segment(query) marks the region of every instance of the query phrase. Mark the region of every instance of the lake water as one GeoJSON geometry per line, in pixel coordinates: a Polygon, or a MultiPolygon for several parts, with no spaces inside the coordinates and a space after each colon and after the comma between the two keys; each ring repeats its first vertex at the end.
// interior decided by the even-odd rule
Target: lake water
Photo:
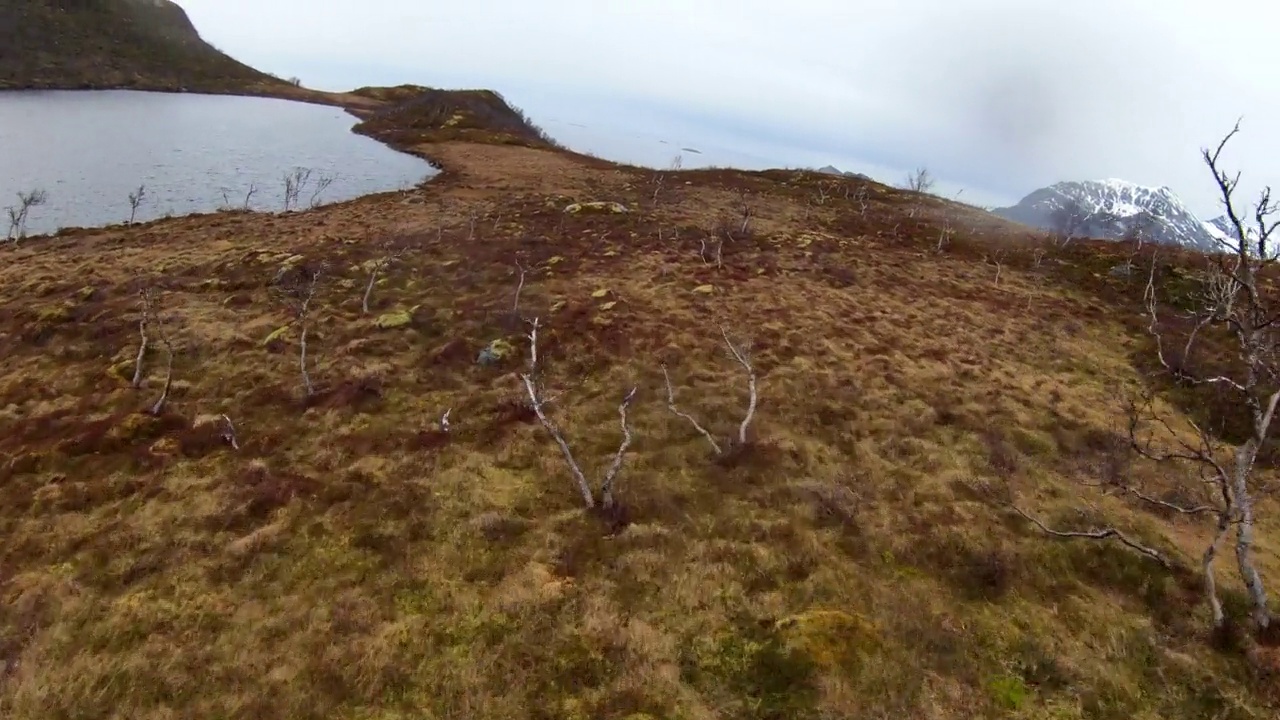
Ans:
{"type": "Polygon", "coordinates": [[[129,197],[141,184],[146,190],[137,212],[137,221],[243,206],[250,187],[257,187],[248,204],[255,210],[281,211],[286,199],[284,176],[302,167],[312,172],[296,198],[299,207],[341,201],[367,194],[411,187],[436,172],[424,160],[394,151],[372,139],[349,132],[358,119],[339,108],[262,98],[120,91],[0,91],[0,240],[11,225],[4,208],[18,204],[17,193],[42,188],[47,198],[44,204],[30,209],[26,225],[27,235],[49,233],[63,227],[94,227],[127,221],[131,210],[129,197]],[[330,184],[315,196],[323,178],[331,178],[330,184]]]}

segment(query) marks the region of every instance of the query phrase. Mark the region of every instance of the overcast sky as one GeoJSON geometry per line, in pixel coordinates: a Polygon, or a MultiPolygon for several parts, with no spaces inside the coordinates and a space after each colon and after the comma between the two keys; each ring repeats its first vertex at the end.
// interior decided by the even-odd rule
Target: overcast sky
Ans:
{"type": "Polygon", "coordinates": [[[1169,185],[1204,219],[1220,214],[1214,183],[1199,158],[1199,147],[1214,143],[1243,115],[1242,131],[1225,154],[1231,168],[1243,171],[1242,190],[1280,181],[1280,3],[1250,0],[789,0],[388,0],[179,0],[205,38],[244,62],[320,89],[341,90],[371,83],[494,88],[569,146],[609,157],[660,166],[682,153],[685,166],[715,162],[749,167],[834,165],[896,183],[914,166],[927,165],[940,180],[939,190],[979,204],[1006,204],[1054,180],[1119,178],[1150,185],[1169,185]]]}

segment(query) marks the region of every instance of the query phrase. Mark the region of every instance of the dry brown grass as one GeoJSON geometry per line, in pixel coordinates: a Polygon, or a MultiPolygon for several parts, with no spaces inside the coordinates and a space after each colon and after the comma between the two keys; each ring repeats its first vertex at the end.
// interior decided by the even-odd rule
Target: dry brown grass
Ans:
{"type": "MultiPolygon", "coordinates": [[[[285,216],[237,213],[71,233],[8,250],[0,274],[0,710],[8,718],[908,718],[1035,717],[1113,719],[1264,717],[1277,706],[1274,656],[1211,649],[1194,575],[1170,574],[1117,546],[1052,541],[1004,509],[1010,496],[1057,525],[1116,524],[1192,565],[1210,528],[1081,488],[1077,481],[1105,464],[1106,436],[1121,410],[1110,384],[1133,379],[1147,342],[1132,319],[1141,290],[1107,275],[1110,248],[1080,247],[1032,268],[1028,251],[1011,251],[998,286],[984,257],[994,237],[1016,238],[1022,230],[957,222],[954,247],[934,254],[939,209],[906,217],[914,198],[876,185],[866,213],[842,197],[811,208],[812,174],[681,171],[654,208],[649,174],[533,148],[455,143],[418,148],[444,164],[447,176],[418,193],[385,195],[285,216]],[[555,415],[590,474],[617,448],[616,402],[626,386],[641,386],[631,414],[637,437],[618,485],[630,524],[611,534],[581,506],[556,447],[520,402],[524,343],[509,317],[517,258],[530,269],[521,309],[541,317],[545,381],[555,415]],[[139,416],[158,386],[158,360],[141,393],[118,367],[136,352],[135,291],[148,277],[164,288],[164,306],[186,320],[168,416],[139,416]],[[263,344],[287,319],[265,284],[294,255],[333,264],[316,302],[311,348],[319,396],[300,401],[294,336],[263,344]],[[667,411],[660,362],[668,364],[682,404],[720,436],[731,435],[746,403],[741,369],[726,358],[716,325],[752,339],[762,389],[755,448],[718,463],[698,433],[667,411]],[[701,261],[698,241],[747,188],[758,213],[750,236],[725,244],[722,270],[701,261]],[[385,273],[371,317],[359,312],[366,263],[388,236],[412,237],[415,248],[385,273]],[[640,209],[628,214],[565,216],[565,203],[599,198],[640,209]],[[517,351],[495,367],[475,365],[477,351],[502,337],[517,351]],[[217,438],[222,412],[235,420],[242,449],[234,453],[217,438]],[[410,325],[379,331],[374,316],[411,309],[410,325]],[[453,432],[443,440],[435,424],[452,407],[453,432]]],[[[1258,550],[1265,573],[1280,579],[1274,506],[1266,506],[1258,550]]]]}

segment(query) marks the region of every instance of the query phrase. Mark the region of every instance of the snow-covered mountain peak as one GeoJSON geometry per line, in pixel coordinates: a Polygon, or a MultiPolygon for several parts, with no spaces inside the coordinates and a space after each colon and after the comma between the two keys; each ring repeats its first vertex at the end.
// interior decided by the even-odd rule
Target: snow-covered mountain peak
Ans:
{"type": "Polygon", "coordinates": [[[1036,227],[1057,231],[1065,210],[1070,210],[1077,218],[1074,231],[1077,235],[1107,239],[1119,239],[1134,232],[1141,232],[1148,241],[1179,245],[1200,250],[1215,250],[1220,248],[1218,227],[1201,222],[1168,186],[1151,187],[1116,178],[1097,180],[1059,182],[1031,193],[1014,206],[995,210],[995,214],[1036,227]]]}

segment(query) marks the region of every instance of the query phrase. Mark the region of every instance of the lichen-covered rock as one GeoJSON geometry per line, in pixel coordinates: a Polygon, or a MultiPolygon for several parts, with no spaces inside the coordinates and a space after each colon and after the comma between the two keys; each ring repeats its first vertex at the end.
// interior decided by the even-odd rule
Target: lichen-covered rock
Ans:
{"type": "Polygon", "coordinates": [[[375,326],[381,329],[388,329],[406,326],[412,321],[412,315],[407,311],[400,310],[384,314],[378,317],[375,321],[375,326]]]}
{"type": "Polygon", "coordinates": [[[564,212],[573,215],[588,213],[615,214],[620,214],[629,212],[628,208],[621,203],[609,201],[590,201],[588,202],[578,202],[570,204],[566,207],[564,212]]]}
{"type": "Polygon", "coordinates": [[[693,291],[700,294],[711,294],[714,292],[715,288],[712,284],[705,284],[695,287],[693,291]]]}
{"type": "Polygon", "coordinates": [[[594,291],[590,296],[597,299],[603,298],[608,295],[610,291],[606,288],[602,288],[594,291]]]}
{"type": "Polygon", "coordinates": [[[510,356],[515,350],[514,346],[508,341],[504,339],[496,339],[483,348],[477,357],[476,362],[481,365],[490,365],[495,364],[510,356]]]}

